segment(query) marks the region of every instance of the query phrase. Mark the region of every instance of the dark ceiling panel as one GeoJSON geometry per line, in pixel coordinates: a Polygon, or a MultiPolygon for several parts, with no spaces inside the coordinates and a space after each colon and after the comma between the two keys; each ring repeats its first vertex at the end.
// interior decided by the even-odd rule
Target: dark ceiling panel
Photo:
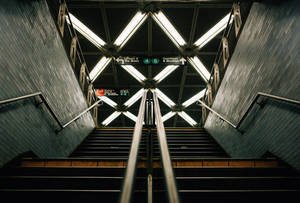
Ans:
{"type": "Polygon", "coordinates": [[[189,39],[192,22],[193,14],[194,10],[190,8],[178,8],[176,9],[172,8],[164,8],[163,11],[167,17],[177,30],[182,36],[185,40],[187,43],[189,39]]]}
{"type": "Polygon", "coordinates": [[[133,8],[124,8],[126,9],[118,8],[114,8],[116,9],[111,8],[107,8],[106,11],[107,15],[107,19],[109,23],[110,34],[111,36],[112,41],[116,41],[115,40],[119,35],[121,32],[127,25],[136,13],[137,9],[133,8]]]}

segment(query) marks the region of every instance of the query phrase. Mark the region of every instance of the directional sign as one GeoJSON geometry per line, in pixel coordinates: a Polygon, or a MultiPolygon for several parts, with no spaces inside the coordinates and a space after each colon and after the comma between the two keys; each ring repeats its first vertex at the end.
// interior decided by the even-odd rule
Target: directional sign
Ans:
{"type": "Polygon", "coordinates": [[[98,89],[94,90],[96,91],[96,96],[128,96],[129,94],[129,89],[119,89],[111,88],[109,89],[98,89]]]}
{"type": "Polygon", "coordinates": [[[176,57],[178,56],[172,57],[135,57],[137,56],[131,57],[127,56],[125,57],[121,56],[115,59],[115,61],[120,65],[164,65],[185,65],[186,61],[187,60],[183,57],[176,57]]]}

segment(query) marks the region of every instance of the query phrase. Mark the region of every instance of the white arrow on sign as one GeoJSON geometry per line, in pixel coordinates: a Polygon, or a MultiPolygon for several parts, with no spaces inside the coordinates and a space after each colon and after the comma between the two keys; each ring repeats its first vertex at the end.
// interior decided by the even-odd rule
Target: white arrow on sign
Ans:
{"type": "Polygon", "coordinates": [[[187,60],[182,57],[179,61],[183,64],[181,65],[184,65],[186,61],[187,60]]]}

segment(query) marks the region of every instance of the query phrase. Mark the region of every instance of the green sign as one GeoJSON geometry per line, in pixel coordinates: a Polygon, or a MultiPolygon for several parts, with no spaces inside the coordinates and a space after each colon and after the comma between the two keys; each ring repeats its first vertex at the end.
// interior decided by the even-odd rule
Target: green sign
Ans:
{"type": "Polygon", "coordinates": [[[144,58],[143,61],[143,63],[147,65],[151,63],[151,59],[147,58],[144,58]]]}
{"type": "Polygon", "coordinates": [[[151,62],[152,60],[152,64],[158,64],[160,62],[159,58],[152,58],[151,62]]]}

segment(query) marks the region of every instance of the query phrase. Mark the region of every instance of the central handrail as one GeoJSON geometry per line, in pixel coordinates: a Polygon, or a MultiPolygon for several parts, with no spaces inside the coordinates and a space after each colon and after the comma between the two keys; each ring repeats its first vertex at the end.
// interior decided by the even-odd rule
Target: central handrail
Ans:
{"type": "Polygon", "coordinates": [[[120,203],[129,203],[131,199],[134,182],[136,168],[137,166],[137,162],[139,146],[141,139],[142,135],[143,123],[145,111],[145,106],[147,94],[147,91],[144,91],[143,97],[142,97],[137,120],[135,126],[131,145],[130,150],[125,176],[121,192],[120,203]]]}
{"type": "Polygon", "coordinates": [[[160,149],[164,174],[166,184],[168,193],[169,201],[171,203],[178,203],[180,202],[177,188],[173,170],[172,165],[170,154],[168,148],[167,140],[164,126],[161,115],[160,108],[157,95],[155,91],[154,90],[153,95],[155,116],[157,131],[157,133],[160,149]]]}
{"type": "Polygon", "coordinates": [[[254,105],[260,97],[265,97],[270,98],[276,100],[282,101],[293,104],[300,105],[300,101],[295,100],[279,96],[266,93],[262,92],[258,92],[248,107],[246,111],[240,120],[236,125],[231,122],[227,119],[211,108],[202,101],[200,100],[197,101],[200,102],[196,104],[201,105],[203,106],[213,113],[217,115],[220,119],[224,121],[234,128],[238,130],[241,125],[246,118],[249,113],[253,107],[254,105]]]}
{"type": "Polygon", "coordinates": [[[66,123],[64,124],[61,123],[56,115],[43,95],[42,92],[38,92],[34,93],[18,97],[8,99],[0,101],[0,105],[6,104],[22,100],[38,96],[41,100],[42,102],[38,104],[44,103],[46,107],[60,128],[61,129],[56,130],[57,133],[61,131],[72,123],[78,119],[86,113],[92,109],[101,102],[103,101],[99,100],[95,102],[95,103],[86,109],[82,111],[82,112],[66,123]]]}

